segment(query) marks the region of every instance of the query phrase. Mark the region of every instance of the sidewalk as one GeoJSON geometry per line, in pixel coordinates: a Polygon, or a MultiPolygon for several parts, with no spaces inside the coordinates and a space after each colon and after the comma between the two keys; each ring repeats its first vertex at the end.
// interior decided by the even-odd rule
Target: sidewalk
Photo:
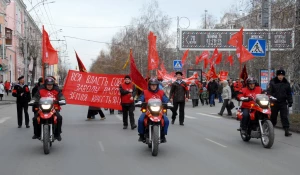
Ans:
{"type": "Polygon", "coordinates": [[[15,104],[16,102],[16,98],[11,95],[13,94],[9,93],[8,97],[5,93],[2,99],[2,101],[0,101],[0,105],[15,104]]]}

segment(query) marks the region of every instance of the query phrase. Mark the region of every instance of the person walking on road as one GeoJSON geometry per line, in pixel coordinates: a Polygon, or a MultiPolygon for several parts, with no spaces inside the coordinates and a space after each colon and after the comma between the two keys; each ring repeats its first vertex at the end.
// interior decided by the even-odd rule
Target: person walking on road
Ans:
{"type": "Polygon", "coordinates": [[[218,85],[214,79],[211,79],[209,83],[208,82],[208,87],[207,87],[209,94],[209,99],[210,107],[215,106],[215,94],[216,94],[218,89],[218,85]]]}
{"type": "Polygon", "coordinates": [[[11,88],[11,86],[10,82],[7,81],[6,80],[4,85],[7,96],[9,95],[9,92],[11,88]]]}
{"type": "Polygon", "coordinates": [[[104,114],[102,110],[100,109],[102,108],[90,106],[89,105],[87,117],[88,120],[93,119],[95,119],[95,115],[99,114],[101,118],[99,119],[103,120],[106,119],[104,114]]]}
{"type": "Polygon", "coordinates": [[[274,106],[271,107],[271,120],[274,126],[276,126],[277,122],[278,111],[279,113],[280,111],[281,122],[283,127],[285,131],[285,136],[287,137],[292,135],[293,134],[289,132],[290,123],[289,125],[288,112],[288,107],[292,107],[293,101],[292,95],[291,88],[289,83],[285,77],[285,71],[282,69],[276,71],[276,76],[278,77],[273,78],[270,82],[270,86],[268,92],[269,94],[277,99],[274,103],[274,106]]]}
{"type": "Polygon", "coordinates": [[[231,107],[230,109],[229,105],[231,102],[232,98],[232,94],[230,86],[229,87],[228,82],[229,81],[225,80],[221,82],[222,87],[223,85],[222,92],[222,96],[224,101],[220,111],[218,114],[218,115],[222,116],[225,109],[226,107],[227,111],[228,116],[232,116],[231,107]]]}
{"type": "Polygon", "coordinates": [[[172,124],[174,124],[176,119],[178,107],[179,107],[179,122],[182,127],[184,124],[184,114],[185,102],[188,101],[189,97],[188,87],[186,83],[182,79],[182,72],[179,71],[175,73],[177,80],[173,83],[172,84],[169,97],[170,97],[170,101],[174,103],[173,104],[174,107],[172,113],[173,111],[172,118],[172,124]]]}
{"type": "Polygon", "coordinates": [[[223,94],[223,88],[222,81],[219,81],[218,84],[218,88],[217,93],[219,101],[219,103],[223,103],[222,92],[223,94]]]}
{"type": "Polygon", "coordinates": [[[206,87],[204,87],[203,90],[202,94],[201,92],[201,97],[202,101],[201,102],[203,107],[205,102],[206,105],[210,104],[209,103],[209,95],[206,87]]]}
{"type": "Polygon", "coordinates": [[[135,123],[134,112],[135,108],[134,103],[134,98],[136,94],[136,90],[135,86],[131,81],[131,77],[128,75],[127,74],[124,78],[124,83],[119,86],[120,91],[121,95],[121,101],[123,117],[123,129],[127,129],[128,127],[128,115],[129,115],[131,127],[132,131],[133,130],[138,126],[135,123]]]}
{"type": "Polygon", "coordinates": [[[22,76],[18,78],[19,84],[15,85],[12,92],[12,95],[17,98],[17,106],[18,124],[18,128],[21,128],[22,126],[22,122],[23,118],[22,115],[24,109],[25,117],[25,122],[26,128],[30,128],[29,123],[28,105],[28,103],[31,99],[31,95],[28,86],[24,84],[24,76],[22,76]]]}
{"type": "Polygon", "coordinates": [[[2,101],[3,96],[5,92],[5,89],[2,81],[0,81],[0,101],[2,101]]]}
{"type": "Polygon", "coordinates": [[[198,106],[197,101],[199,101],[199,89],[197,85],[195,84],[195,80],[192,80],[190,86],[190,97],[192,100],[192,102],[193,108],[197,106],[198,106]]]}

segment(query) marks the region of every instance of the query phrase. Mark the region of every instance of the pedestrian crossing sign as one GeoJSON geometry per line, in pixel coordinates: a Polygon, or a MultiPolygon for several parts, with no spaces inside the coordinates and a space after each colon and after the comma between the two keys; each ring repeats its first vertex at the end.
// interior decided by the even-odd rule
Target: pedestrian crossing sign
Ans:
{"type": "Polygon", "coordinates": [[[251,54],[256,57],[265,57],[266,55],[266,41],[267,40],[263,39],[250,38],[248,41],[248,49],[251,54]]]}
{"type": "Polygon", "coordinates": [[[183,70],[182,69],[182,61],[180,60],[173,60],[173,66],[174,70],[179,71],[183,70]]]}

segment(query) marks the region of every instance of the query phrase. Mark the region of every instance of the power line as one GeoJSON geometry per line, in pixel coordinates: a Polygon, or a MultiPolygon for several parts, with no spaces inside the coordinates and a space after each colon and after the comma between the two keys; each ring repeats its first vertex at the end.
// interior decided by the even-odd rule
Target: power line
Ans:
{"type": "MultiPolygon", "coordinates": [[[[69,26],[57,24],[47,24],[50,25],[64,27],[73,28],[77,28],[88,29],[86,28],[94,29],[92,28],[97,29],[104,29],[117,28],[121,28],[126,27],[139,25],[137,24],[128,25],[120,26],[108,26],[96,27],[80,26],[69,26]]],[[[163,21],[173,19],[177,18],[176,17],[172,17],[172,18],[163,19],[161,20],[157,20],[146,23],[144,24],[149,24],[163,21]]],[[[45,22],[44,24],[46,24],[45,22]]]]}

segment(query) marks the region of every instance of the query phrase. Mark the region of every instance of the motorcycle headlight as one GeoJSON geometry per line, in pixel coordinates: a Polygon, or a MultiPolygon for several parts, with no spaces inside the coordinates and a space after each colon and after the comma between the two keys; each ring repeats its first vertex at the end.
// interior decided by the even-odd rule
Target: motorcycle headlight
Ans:
{"type": "Polygon", "coordinates": [[[51,107],[51,105],[49,104],[47,105],[41,105],[42,110],[49,110],[51,107]]]}
{"type": "Polygon", "coordinates": [[[260,104],[264,106],[268,105],[269,103],[269,101],[260,101],[260,104]]]}
{"type": "Polygon", "coordinates": [[[161,108],[160,106],[150,106],[150,110],[154,112],[159,112],[161,108]]]}

